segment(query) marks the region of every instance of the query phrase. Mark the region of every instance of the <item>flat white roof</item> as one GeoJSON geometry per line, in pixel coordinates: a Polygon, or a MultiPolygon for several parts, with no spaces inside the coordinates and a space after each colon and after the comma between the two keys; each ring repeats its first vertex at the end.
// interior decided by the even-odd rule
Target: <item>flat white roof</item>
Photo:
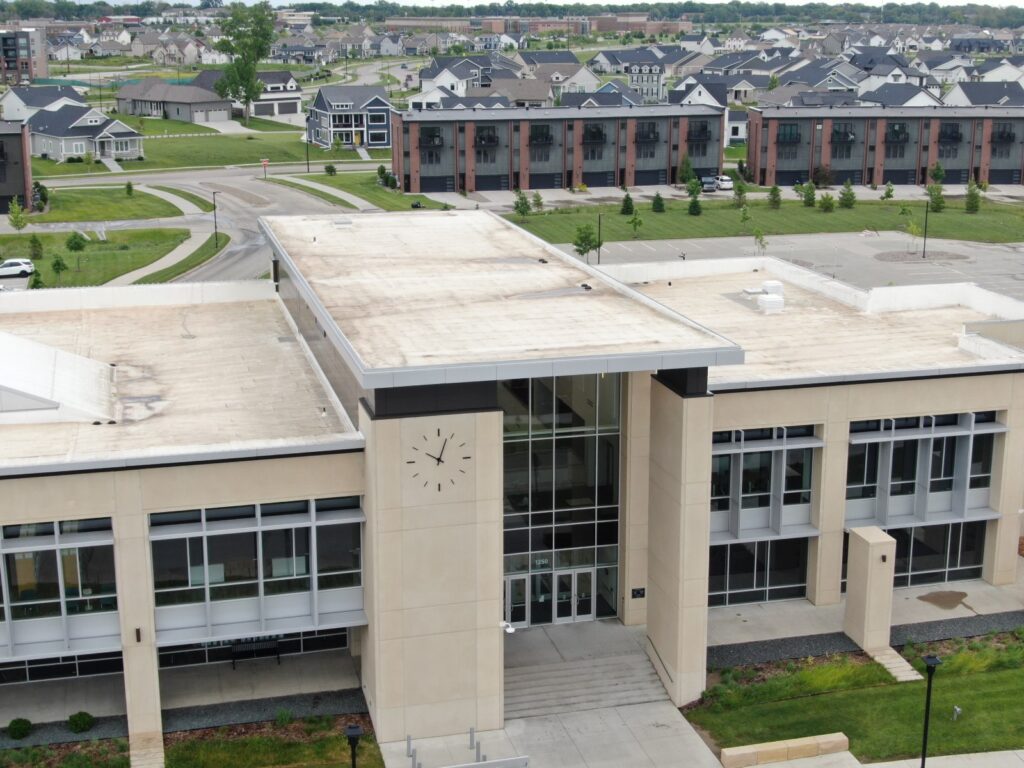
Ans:
{"type": "Polygon", "coordinates": [[[322,385],[317,367],[309,359],[269,281],[229,284],[188,284],[18,292],[0,295],[0,327],[13,336],[113,367],[109,420],[28,421],[0,425],[0,476],[313,453],[362,448],[363,442],[332,393],[322,385]]]}
{"type": "Polygon", "coordinates": [[[742,361],[742,350],[731,341],[691,321],[679,311],[662,307],[499,217],[484,211],[412,211],[405,213],[279,217],[261,218],[261,226],[299,291],[364,388],[484,381],[512,378],[721,365],[742,361]]]}
{"type": "Polygon", "coordinates": [[[717,392],[735,389],[961,374],[965,373],[1024,369],[1024,350],[997,341],[996,333],[976,333],[978,321],[1017,320],[1024,317],[1024,303],[966,284],[884,287],[865,292],[786,262],[770,258],[737,258],[693,261],[611,265],[606,270],[663,305],[681,311],[741,344],[747,355],[742,365],[709,369],[709,388],[717,392]],[[781,282],[785,307],[776,314],[767,314],[758,308],[758,292],[766,279],[781,282]]]}

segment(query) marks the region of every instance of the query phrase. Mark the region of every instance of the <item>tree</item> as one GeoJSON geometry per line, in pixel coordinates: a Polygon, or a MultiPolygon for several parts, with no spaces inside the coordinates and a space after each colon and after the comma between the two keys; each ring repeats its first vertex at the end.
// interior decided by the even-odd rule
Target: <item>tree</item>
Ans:
{"type": "Polygon", "coordinates": [[[880,200],[888,200],[893,199],[894,193],[894,184],[890,181],[885,184],[885,188],[880,200]]]}
{"type": "Polygon", "coordinates": [[[217,50],[234,57],[231,63],[225,66],[223,75],[214,86],[220,96],[243,103],[244,116],[247,124],[252,103],[260,98],[263,91],[263,84],[257,76],[257,64],[269,55],[271,44],[276,34],[274,29],[275,15],[267,1],[248,7],[241,2],[231,3],[229,16],[221,21],[221,30],[224,37],[216,43],[217,50]]]}
{"type": "MultiPolygon", "coordinates": [[[[65,247],[68,251],[76,254],[76,272],[80,270],[81,253],[86,246],[87,241],[83,235],[78,231],[74,231],[68,237],[65,242],[65,247]]],[[[58,253],[51,265],[55,272],[57,272],[57,260],[62,259],[58,253]]]]}
{"type": "Polygon", "coordinates": [[[540,213],[543,209],[544,203],[542,195],[539,191],[534,191],[532,198],[532,207],[534,211],[540,213]]]}
{"type": "Polygon", "coordinates": [[[751,219],[748,207],[744,204],[740,209],[740,220],[741,224],[746,225],[751,219]]]}
{"type": "Polygon", "coordinates": [[[31,280],[30,278],[29,287],[31,289],[37,289],[44,288],[45,286],[40,273],[37,271],[33,273],[31,280]]]}
{"type": "Polygon", "coordinates": [[[30,258],[33,260],[38,260],[42,258],[44,254],[43,244],[40,238],[36,234],[32,234],[29,240],[29,246],[30,258]]]}
{"type": "Polygon", "coordinates": [[[734,183],[733,192],[733,205],[737,208],[744,208],[746,205],[746,187],[744,183],[737,178],[734,183]]]}
{"type": "Polygon", "coordinates": [[[816,203],[816,188],[814,182],[808,182],[802,186],[801,195],[805,207],[813,208],[816,203]]]}
{"type": "Polygon", "coordinates": [[[755,228],[753,234],[755,249],[760,257],[765,255],[768,244],[763,232],[760,228],[755,228]]]}
{"type": "Polygon", "coordinates": [[[780,83],[779,78],[774,74],[770,76],[768,84],[768,90],[770,91],[775,89],[779,87],[780,83]]]}
{"type": "Polygon", "coordinates": [[[620,214],[628,216],[634,214],[634,206],[633,201],[629,193],[627,192],[622,200],[620,208],[620,214]]]}
{"type": "Polygon", "coordinates": [[[218,8],[223,7],[223,0],[200,0],[199,7],[201,9],[207,9],[218,8]]]}
{"type": "Polygon", "coordinates": [[[688,196],[693,200],[695,200],[700,196],[702,189],[702,185],[699,179],[695,178],[691,178],[686,186],[688,196]]]}
{"type": "Polygon", "coordinates": [[[134,189],[132,181],[128,180],[125,185],[125,192],[128,197],[133,196],[134,189]]]}
{"type": "Polygon", "coordinates": [[[335,165],[331,164],[326,164],[324,168],[325,174],[329,176],[333,176],[336,175],[337,170],[335,165]]]}
{"type": "Polygon", "coordinates": [[[525,194],[521,190],[517,190],[515,194],[514,203],[513,207],[516,214],[520,216],[521,219],[525,219],[529,214],[531,209],[530,203],[525,194]]]}
{"type": "Polygon", "coordinates": [[[60,282],[61,274],[68,270],[68,266],[60,254],[54,256],[51,262],[51,268],[55,275],[58,283],[60,282]]]}
{"type": "Polygon", "coordinates": [[[91,152],[87,151],[83,156],[83,161],[86,166],[86,172],[91,174],[93,163],[93,156],[91,152]]]}
{"type": "Polygon", "coordinates": [[[19,232],[27,226],[27,216],[16,195],[11,200],[9,206],[8,220],[11,227],[19,232]]]}
{"type": "Polygon", "coordinates": [[[978,213],[980,206],[981,196],[978,185],[972,179],[968,185],[965,201],[965,211],[969,214],[974,214],[978,213]]]}
{"type": "Polygon", "coordinates": [[[833,212],[835,208],[835,199],[830,193],[824,193],[818,201],[818,206],[822,212],[827,213],[833,212]]]}
{"type": "Polygon", "coordinates": [[[661,193],[657,191],[652,201],[652,212],[657,213],[661,213],[665,212],[665,205],[663,197],[659,194],[661,193]]]}
{"type": "Polygon", "coordinates": [[[937,161],[929,170],[928,175],[932,182],[936,184],[941,184],[944,180],[946,174],[942,165],[937,161]]]}
{"type": "Polygon", "coordinates": [[[688,184],[695,176],[691,160],[688,155],[684,155],[680,162],[680,163],[677,175],[677,182],[681,184],[688,184]]]}
{"type": "Polygon", "coordinates": [[[634,212],[628,222],[632,229],[634,239],[638,238],[638,232],[643,222],[638,212],[634,212]]]}
{"type": "Polygon", "coordinates": [[[921,227],[912,219],[908,219],[905,225],[905,229],[911,240],[908,253],[916,253],[916,241],[921,235],[921,227]]]}
{"type": "Polygon", "coordinates": [[[938,213],[944,210],[946,203],[943,193],[943,187],[941,183],[933,183],[927,187],[927,192],[929,196],[929,204],[931,213],[938,213]]]}
{"type": "Polygon", "coordinates": [[[386,177],[387,173],[387,169],[384,164],[380,164],[377,169],[377,173],[378,179],[382,180],[386,177]]]}
{"type": "Polygon", "coordinates": [[[702,211],[702,207],[700,201],[697,197],[692,197],[688,206],[688,211],[689,215],[693,216],[697,216],[701,215],[702,211]]]}
{"type": "Polygon", "coordinates": [[[589,224],[583,224],[577,227],[576,235],[573,241],[574,249],[581,259],[586,259],[589,253],[599,248],[602,244],[598,239],[593,226],[589,224]]]}
{"type": "Polygon", "coordinates": [[[773,185],[769,190],[768,196],[769,206],[774,209],[779,209],[781,206],[781,191],[778,185],[773,185]]]}
{"type": "Polygon", "coordinates": [[[853,188],[852,181],[848,178],[844,183],[839,195],[839,207],[846,209],[851,209],[854,207],[856,200],[856,194],[853,188]]]}

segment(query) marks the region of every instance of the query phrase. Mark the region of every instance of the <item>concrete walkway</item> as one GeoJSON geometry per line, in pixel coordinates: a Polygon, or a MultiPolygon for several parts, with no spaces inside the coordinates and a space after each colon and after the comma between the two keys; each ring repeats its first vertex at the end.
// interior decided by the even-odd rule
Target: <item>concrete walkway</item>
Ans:
{"type": "Polygon", "coordinates": [[[213,129],[222,134],[245,134],[258,133],[252,129],[245,126],[240,122],[233,120],[220,121],[204,123],[205,126],[213,129]]]}
{"type": "MultiPolygon", "coordinates": [[[[927,761],[928,768],[1024,768],[1024,750],[1019,750],[942,756],[928,756],[927,761]]],[[[771,763],[772,768],[860,768],[865,765],[871,768],[920,768],[920,757],[897,761],[877,763],[861,763],[849,751],[835,754],[771,763]]]]}
{"type": "Polygon", "coordinates": [[[123,172],[123,169],[115,159],[108,157],[101,157],[100,159],[102,163],[109,171],[117,173],[123,172]]]}
{"type": "Polygon", "coordinates": [[[282,176],[281,178],[309,188],[318,190],[348,202],[357,208],[360,212],[376,212],[382,210],[367,201],[357,196],[330,186],[326,185],[296,176],[282,176]]]}
{"type": "MultiPolygon", "coordinates": [[[[511,757],[528,756],[530,768],[721,768],[721,765],[693,728],[670,702],[665,701],[530,718],[508,720],[503,730],[477,733],[483,755],[490,760],[511,757]]],[[[423,768],[436,768],[472,763],[475,759],[475,749],[470,749],[468,734],[412,741],[423,768]]],[[[410,764],[404,741],[381,744],[381,749],[387,768],[407,768],[410,764]]]]}
{"type": "Polygon", "coordinates": [[[162,190],[146,185],[137,185],[136,189],[164,200],[179,208],[184,215],[200,214],[204,213],[199,207],[190,201],[184,198],[162,190]]]}
{"type": "Polygon", "coordinates": [[[867,651],[873,660],[882,665],[897,682],[915,682],[923,679],[922,675],[903,657],[892,648],[886,648],[881,650],[867,651]]]}
{"type": "Polygon", "coordinates": [[[104,285],[130,285],[142,278],[178,263],[189,256],[205,242],[209,235],[205,233],[199,234],[191,231],[189,237],[166,255],[143,267],[121,275],[108,282],[104,285]]]}
{"type": "Polygon", "coordinates": [[[359,157],[364,160],[368,161],[372,159],[367,150],[361,146],[356,147],[356,151],[359,157]]]}

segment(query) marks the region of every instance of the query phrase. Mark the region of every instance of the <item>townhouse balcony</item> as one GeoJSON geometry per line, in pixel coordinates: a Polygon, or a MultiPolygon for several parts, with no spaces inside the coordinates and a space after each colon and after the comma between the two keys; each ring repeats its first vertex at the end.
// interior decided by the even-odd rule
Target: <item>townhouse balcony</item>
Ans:
{"type": "Polygon", "coordinates": [[[418,143],[419,148],[439,148],[444,146],[444,140],[442,136],[438,135],[420,135],[418,143]]]}
{"type": "Polygon", "coordinates": [[[992,143],[997,143],[1001,144],[1012,143],[1016,142],[1016,135],[1014,131],[1008,130],[999,130],[992,133],[991,139],[992,143]]]}
{"type": "Polygon", "coordinates": [[[941,143],[961,143],[963,140],[963,135],[959,128],[951,129],[940,130],[938,140],[941,143]]]}
{"type": "Polygon", "coordinates": [[[639,144],[650,143],[656,143],[660,141],[660,133],[657,131],[648,131],[644,132],[638,132],[635,137],[635,143],[639,144]]]}
{"type": "Polygon", "coordinates": [[[833,130],[831,136],[831,144],[853,144],[856,140],[856,136],[852,131],[840,130],[833,130]]]}
{"type": "Polygon", "coordinates": [[[789,132],[781,132],[777,134],[776,141],[777,144],[797,144],[801,143],[801,133],[794,131],[789,132]]]}
{"type": "Polygon", "coordinates": [[[531,134],[528,141],[530,146],[549,146],[553,144],[553,136],[551,133],[531,134]]]}
{"type": "Polygon", "coordinates": [[[884,140],[886,144],[905,144],[909,142],[909,133],[904,130],[886,130],[884,140]]]}
{"type": "Polygon", "coordinates": [[[702,143],[711,141],[712,137],[711,131],[706,128],[688,129],[687,136],[687,143],[702,143]]]}
{"type": "Polygon", "coordinates": [[[497,147],[499,144],[499,137],[495,134],[478,134],[474,136],[474,146],[480,148],[497,147]]]}
{"type": "Polygon", "coordinates": [[[605,132],[602,130],[592,130],[590,131],[584,131],[582,138],[582,144],[603,144],[607,141],[605,132]]]}

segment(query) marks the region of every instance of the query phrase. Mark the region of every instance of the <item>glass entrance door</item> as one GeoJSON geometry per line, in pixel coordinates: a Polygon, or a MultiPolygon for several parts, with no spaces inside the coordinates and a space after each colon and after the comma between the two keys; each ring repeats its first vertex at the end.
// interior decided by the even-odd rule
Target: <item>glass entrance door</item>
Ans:
{"type": "Polygon", "coordinates": [[[514,627],[529,627],[529,587],[528,576],[507,576],[505,580],[505,594],[504,598],[505,614],[505,620],[514,627]]]}
{"type": "Polygon", "coordinates": [[[555,623],[565,623],[590,620],[594,619],[594,601],[593,597],[594,569],[580,569],[572,571],[556,572],[555,623]]]}

